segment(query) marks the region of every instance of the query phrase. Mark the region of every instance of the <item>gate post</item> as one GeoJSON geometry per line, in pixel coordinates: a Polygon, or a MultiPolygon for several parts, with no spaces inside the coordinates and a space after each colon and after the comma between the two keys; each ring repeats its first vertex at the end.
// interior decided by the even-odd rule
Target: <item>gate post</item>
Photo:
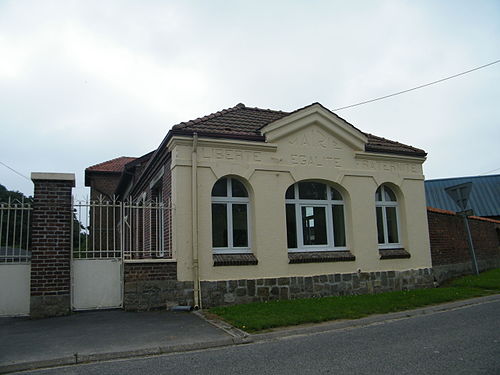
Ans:
{"type": "Polygon", "coordinates": [[[31,178],[34,184],[34,197],[32,215],[32,245],[30,301],[30,317],[35,318],[64,315],[69,314],[71,310],[71,275],[70,270],[72,233],[71,228],[73,218],[72,207],[72,189],[75,185],[75,175],[71,173],[32,173],[31,178]]]}

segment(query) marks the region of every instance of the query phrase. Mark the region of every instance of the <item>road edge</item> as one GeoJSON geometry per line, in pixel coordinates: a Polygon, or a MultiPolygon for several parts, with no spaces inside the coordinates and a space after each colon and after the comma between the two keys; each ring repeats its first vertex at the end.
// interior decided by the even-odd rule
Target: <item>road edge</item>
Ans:
{"type": "Polygon", "coordinates": [[[45,360],[20,362],[0,366],[0,374],[42,369],[62,366],[93,363],[111,360],[143,357],[201,350],[257,342],[277,340],[296,336],[325,333],[333,331],[358,328],[379,323],[437,313],[463,308],[480,304],[500,301],[500,293],[487,296],[435,305],[409,310],[386,314],[372,315],[364,318],[349,320],[337,321],[282,328],[269,332],[254,334],[247,333],[221,320],[205,316],[202,311],[193,313],[209,323],[229,334],[232,337],[210,341],[176,345],[145,348],[114,352],[83,354],[75,353],[75,355],[45,360]]]}

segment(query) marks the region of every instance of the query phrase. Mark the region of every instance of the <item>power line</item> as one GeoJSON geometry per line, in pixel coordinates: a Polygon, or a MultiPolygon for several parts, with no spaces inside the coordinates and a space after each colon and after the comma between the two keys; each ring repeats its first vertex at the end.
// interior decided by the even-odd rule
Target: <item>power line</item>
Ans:
{"type": "Polygon", "coordinates": [[[493,172],[500,170],[500,168],[497,168],[486,172],[484,172],[478,175],[485,175],[490,173],[493,172]]]}
{"type": "Polygon", "coordinates": [[[333,111],[337,111],[354,107],[385,99],[399,95],[429,86],[467,74],[487,67],[496,64],[500,62],[500,60],[496,60],[487,64],[456,74],[431,82],[424,84],[408,89],[397,92],[372,99],[366,100],[358,103],[333,109],[333,111]]]}
{"type": "Polygon", "coordinates": [[[17,171],[4,163],[0,161],[0,165],[1,164],[5,167],[22,177],[28,180],[29,181],[31,181],[28,177],[17,171]]]}

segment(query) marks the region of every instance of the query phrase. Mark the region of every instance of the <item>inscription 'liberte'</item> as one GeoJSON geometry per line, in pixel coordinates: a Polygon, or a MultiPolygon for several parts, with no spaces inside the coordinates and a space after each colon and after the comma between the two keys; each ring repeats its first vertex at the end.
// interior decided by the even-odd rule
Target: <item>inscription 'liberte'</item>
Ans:
{"type": "Polygon", "coordinates": [[[262,152],[258,151],[240,150],[235,149],[217,148],[202,148],[201,153],[202,158],[209,159],[221,160],[236,161],[259,162],[263,162],[262,152]]]}

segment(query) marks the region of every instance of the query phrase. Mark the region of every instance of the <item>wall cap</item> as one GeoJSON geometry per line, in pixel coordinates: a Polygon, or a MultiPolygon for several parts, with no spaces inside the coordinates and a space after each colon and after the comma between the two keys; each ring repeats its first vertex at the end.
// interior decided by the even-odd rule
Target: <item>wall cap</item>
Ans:
{"type": "Polygon", "coordinates": [[[178,261],[175,259],[171,259],[159,258],[157,259],[124,259],[124,264],[132,264],[151,263],[175,263],[178,261]]]}
{"type": "Polygon", "coordinates": [[[75,174],[73,173],[57,173],[37,172],[32,172],[31,175],[31,179],[32,181],[41,180],[64,181],[70,181],[74,183],[75,181],[75,174]]]}

